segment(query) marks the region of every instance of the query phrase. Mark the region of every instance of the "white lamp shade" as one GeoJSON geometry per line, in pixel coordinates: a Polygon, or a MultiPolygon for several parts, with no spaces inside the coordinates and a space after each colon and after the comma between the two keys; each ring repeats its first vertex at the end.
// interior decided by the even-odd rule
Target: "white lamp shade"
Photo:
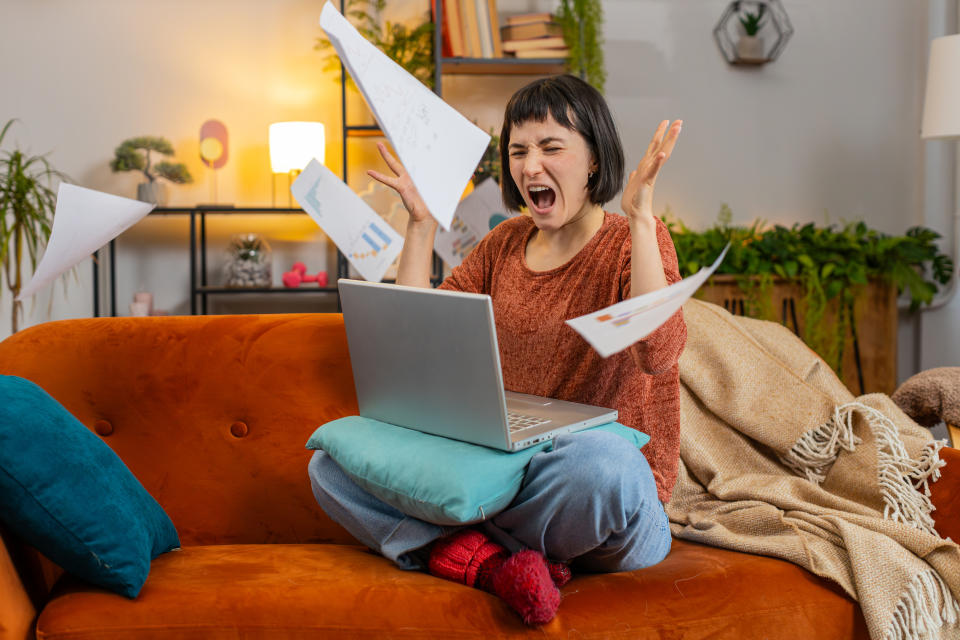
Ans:
{"type": "Polygon", "coordinates": [[[325,133],[323,124],[316,122],[280,122],[269,125],[269,145],[271,165],[273,173],[284,173],[303,170],[311,159],[315,158],[323,165],[325,157],[325,133]]]}
{"type": "Polygon", "coordinates": [[[924,108],[921,130],[921,135],[924,139],[960,137],[960,34],[935,38],[931,43],[924,108]]]}

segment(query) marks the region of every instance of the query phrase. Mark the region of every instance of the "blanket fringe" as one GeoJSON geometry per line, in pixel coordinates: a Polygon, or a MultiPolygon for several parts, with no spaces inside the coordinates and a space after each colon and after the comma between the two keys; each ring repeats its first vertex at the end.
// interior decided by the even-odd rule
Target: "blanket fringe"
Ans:
{"type": "Polygon", "coordinates": [[[960,608],[943,579],[933,570],[919,573],[910,583],[897,605],[883,638],[887,640],[924,640],[941,637],[940,631],[948,625],[956,625],[960,619],[960,608]]]}
{"type": "Polygon", "coordinates": [[[862,440],[853,434],[852,409],[849,404],[834,408],[834,416],[824,424],[803,434],[785,456],[781,456],[781,461],[798,475],[804,476],[811,482],[818,485],[822,483],[830,466],[834,463],[841,448],[847,451],[853,451],[857,445],[861,444],[862,440]]]}
{"type": "Polygon", "coordinates": [[[916,460],[909,459],[896,425],[880,411],[858,402],[852,402],[835,408],[833,417],[825,424],[805,433],[781,460],[787,467],[817,485],[822,483],[829,468],[836,459],[840,449],[852,451],[863,441],[853,434],[853,414],[858,411],[863,414],[877,442],[879,490],[884,503],[883,518],[897,522],[902,522],[938,537],[931,514],[935,507],[930,500],[929,483],[938,479],[945,462],[940,459],[939,451],[946,444],[943,440],[927,443],[916,460]]]}

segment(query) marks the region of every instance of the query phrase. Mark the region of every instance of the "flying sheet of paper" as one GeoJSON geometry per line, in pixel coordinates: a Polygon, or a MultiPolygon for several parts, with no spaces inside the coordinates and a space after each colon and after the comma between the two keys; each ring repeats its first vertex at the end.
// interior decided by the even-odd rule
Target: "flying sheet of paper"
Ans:
{"type": "Polygon", "coordinates": [[[320,24],[361,92],[431,213],[444,229],[449,229],[460,197],[489,143],[490,136],[460,114],[399,65],[369,42],[328,1],[322,9],[320,24]]]}
{"type": "Polygon", "coordinates": [[[712,265],[701,269],[694,275],[661,289],[620,302],[595,312],[566,321],[604,358],[622,351],[653,332],[669,319],[696,291],[719,266],[729,249],[728,244],[712,265]]]}
{"type": "Polygon", "coordinates": [[[404,239],[337,176],[313,158],[292,185],[291,192],[298,203],[334,242],[350,263],[367,281],[380,282],[386,271],[402,249],[404,239]]]}
{"type": "Polygon", "coordinates": [[[459,265],[486,234],[501,222],[520,214],[507,211],[503,203],[499,185],[492,178],[487,178],[460,202],[456,210],[450,230],[438,230],[435,240],[434,248],[443,260],[452,267],[459,265]]]}
{"type": "Polygon", "coordinates": [[[434,249],[441,259],[451,267],[457,267],[479,243],[480,237],[456,214],[453,219],[449,230],[438,229],[434,244],[434,249]]]}
{"type": "Polygon", "coordinates": [[[51,235],[43,255],[31,279],[20,291],[17,300],[32,296],[43,287],[74,266],[147,215],[156,205],[100,192],[70,184],[61,183],[59,187],[51,235]]]}

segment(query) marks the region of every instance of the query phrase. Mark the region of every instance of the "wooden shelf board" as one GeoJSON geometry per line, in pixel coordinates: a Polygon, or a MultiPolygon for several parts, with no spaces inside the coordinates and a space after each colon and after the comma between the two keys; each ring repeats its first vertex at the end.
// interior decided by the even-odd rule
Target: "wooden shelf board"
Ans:
{"type": "Polygon", "coordinates": [[[307,286],[293,288],[281,287],[267,287],[263,288],[253,287],[234,287],[230,288],[221,286],[203,286],[197,287],[196,293],[217,294],[285,294],[321,293],[328,294],[337,293],[338,289],[334,287],[323,287],[307,286]]]}
{"type": "Polygon", "coordinates": [[[441,60],[443,75],[546,75],[561,73],[565,70],[565,60],[561,58],[553,59],[485,58],[445,58],[441,60]]]}
{"type": "Polygon", "coordinates": [[[378,128],[374,129],[362,129],[354,127],[347,127],[346,132],[348,137],[362,137],[366,138],[373,137],[386,137],[382,130],[378,128]]]}

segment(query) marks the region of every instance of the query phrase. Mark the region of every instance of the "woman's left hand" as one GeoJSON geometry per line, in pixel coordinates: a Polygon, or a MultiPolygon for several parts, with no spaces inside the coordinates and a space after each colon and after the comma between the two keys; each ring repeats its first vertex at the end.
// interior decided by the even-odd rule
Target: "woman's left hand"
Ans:
{"type": "Polygon", "coordinates": [[[653,219],[653,194],[655,182],[660,170],[669,158],[681,131],[682,120],[675,120],[671,126],[669,120],[664,120],[659,125],[646,151],[637,168],[629,175],[628,182],[624,190],[621,205],[624,212],[629,219],[636,220],[653,219]]]}

